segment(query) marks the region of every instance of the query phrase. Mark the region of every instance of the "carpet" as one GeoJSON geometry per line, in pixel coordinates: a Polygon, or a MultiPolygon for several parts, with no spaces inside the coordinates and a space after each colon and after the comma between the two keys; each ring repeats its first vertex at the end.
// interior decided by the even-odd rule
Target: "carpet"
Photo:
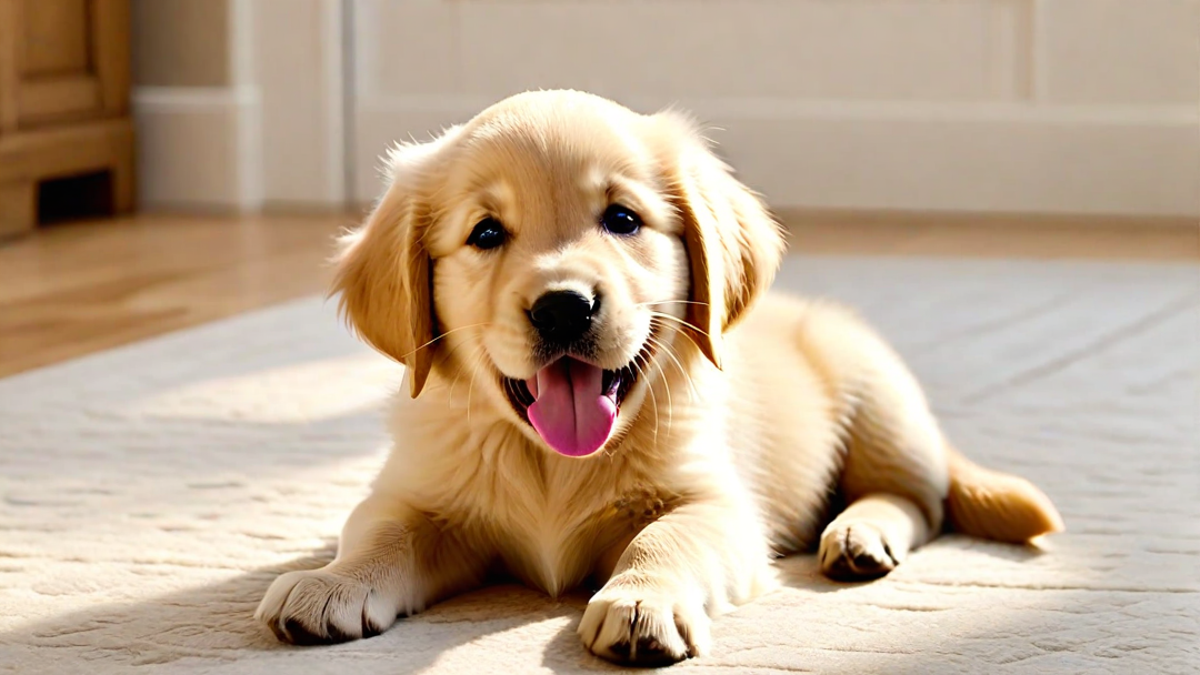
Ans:
{"type": "MultiPolygon", "coordinates": [[[[584,653],[574,633],[586,597],[555,601],[520,587],[489,588],[446,602],[369,640],[329,647],[301,648],[278,645],[251,617],[270,580],[283,571],[320,565],[331,557],[337,531],[385,456],[379,403],[399,383],[400,370],[347,337],[330,304],[313,297],[0,380],[0,673],[532,673],[618,670],[584,653]]],[[[1070,530],[1038,550],[948,536],[918,551],[889,578],[866,584],[838,584],[821,579],[810,555],[780,562],[786,588],[715,622],[713,655],[674,667],[684,673],[784,672],[893,673],[1200,673],[1200,267],[989,260],[791,257],[777,286],[852,302],[888,336],[920,376],[951,439],[980,462],[1029,476],[1056,501],[1070,530]]]]}

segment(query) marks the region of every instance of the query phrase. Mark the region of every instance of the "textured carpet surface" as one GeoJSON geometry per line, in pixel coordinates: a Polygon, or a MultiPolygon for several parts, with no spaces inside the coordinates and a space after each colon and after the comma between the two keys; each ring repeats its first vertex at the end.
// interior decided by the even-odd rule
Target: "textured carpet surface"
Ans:
{"type": "MultiPolygon", "coordinates": [[[[250,617],[265,588],[280,571],[316,566],[330,557],[335,535],[385,455],[379,403],[399,381],[399,370],[349,339],[325,302],[304,300],[0,381],[0,672],[125,673],[195,672],[294,673],[522,673],[612,670],[583,652],[574,633],[584,597],[554,601],[516,586],[488,589],[449,601],[370,640],[332,647],[296,648],[277,645],[250,617]]],[[[784,560],[785,589],[716,621],[712,656],[675,667],[682,672],[997,673],[1200,673],[1200,268],[993,261],[792,258],[778,285],[856,304],[889,338],[922,378],[951,438],[973,458],[1035,479],[1057,502],[1070,529],[1039,551],[951,536],[924,547],[886,580],[841,586],[819,578],[809,556],[784,560]]]]}

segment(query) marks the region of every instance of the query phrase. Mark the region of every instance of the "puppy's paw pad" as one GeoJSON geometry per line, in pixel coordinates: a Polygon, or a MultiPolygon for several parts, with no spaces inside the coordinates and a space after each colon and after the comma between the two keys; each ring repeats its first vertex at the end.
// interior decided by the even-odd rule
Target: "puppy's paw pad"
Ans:
{"type": "Polygon", "coordinates": [[[256,618],[270,629],[280,641],[301,645],[329,644],[354,640],[379,634],[395,621],[395,612],[368,586],[356,580],[321,570],[292,572],[282,575],[273,582],[256,612],[256,618]]]}
{"type": "Polygon", "coordinates": [[[710,620],[702,608],[688,609],[665,598],[640,598],[629,592],[609,593],[603,590],[589,603],[579,627],[579,633],[585,646],[593,653],[614,663],[647,666],[663,666],[706,653],[709,642],[710,620]]]}
{"type": "Polygon", "coordinates": [[[862,580],[878,578],[887,574],[897,567],[900,562],[884,531],[869,523],[860,522],[846,524],[836,527],[832,526],[823,534],[819,549],[819,557],[822,571],[831,578],[843,580],[862,580]]]}

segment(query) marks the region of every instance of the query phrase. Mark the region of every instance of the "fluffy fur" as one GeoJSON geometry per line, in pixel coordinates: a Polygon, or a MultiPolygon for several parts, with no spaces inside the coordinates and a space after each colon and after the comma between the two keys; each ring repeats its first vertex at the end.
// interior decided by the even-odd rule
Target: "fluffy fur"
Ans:
{"type": "Polygon", "coordinates": [[[948,446],[917,383],[895,353],[847,309],[766,293],[784,251],[784,238],[762,203],[714,156],[692,122],[674,112],[639,115],[609,101],[579,92],[535,92],[509,98],[427,143],[400,146],[389,156],[390,186],[365,224],[342,241],[335,287],[348,320],[364,340],[407,366],[408,396],[397,396],[390,417],[395,446],[371,493],[347,519],[335,560],[320,570],[287,573],[274,582],[257,613],[281,640],[299,643],[340,641],[371,635],[445,597],[477,586],[497,567],[552,595],[592,580],[598,588],[577,628],[585,648],[615,662],[664,664],[708,651],[711,618],[774,588],[773,557],[817,547],[823,571],[834,577],[867,578],[885,574],[949,523],[970,534],[1019,543],[1063,527],[1048,498],[1025,480],[976,467],[948,446]],[[532,377],[541,365],[526,312],[540,293],[572,288],[605,298],[589,360],[611,370],[634,362],[640,375],[621,405],[611,440],[590,458],[570,458],[551,452],[508,400],[502,381],[532,377]],[[597,225],[601,212],[615,202],[637,211],[645,225],[636,235],[614,236],[597,225]],[[466,244],[473,225],[490,216],[504,224],[511,236],[498,250],[481,251],[466,244]],[[846,508],[833,513],[833,494],[846,508]]]}

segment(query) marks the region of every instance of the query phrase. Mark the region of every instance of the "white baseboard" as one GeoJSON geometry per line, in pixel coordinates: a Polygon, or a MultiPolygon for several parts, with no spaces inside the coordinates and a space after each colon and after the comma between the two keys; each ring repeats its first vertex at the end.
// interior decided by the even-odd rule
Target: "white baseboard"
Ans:
{"type": "MultiPolygon", "coordinates": [[[[1200,112],[1193,106],[1132,107],[1050,106],[1024,103],[968,104],[723,99],[680,103],[716,130],[711,135],[745,181],[765,194],[775,208],[812,208],[1184,216],[1200,216],[1200,112]]],[[[491,102],[474,96],[382,97],[359,101],[357,153],[355,200],[372,200],[382,189],[374,161],[393,140],[424,136],[449,124],[468,119],[491,102]]],[[[641,111],[663,108],[664,101],[622,101],[641,111]]]]}
{"type": "Polygon", "coordinates": [[[259,138],[260,100],[255,87],[219,88],[167,87],[139,87],[133,92],[132,101],[136,125],[139,208],[158,209],[197,209],[244,212],[258,210],[263,202],[259,138]]]}

